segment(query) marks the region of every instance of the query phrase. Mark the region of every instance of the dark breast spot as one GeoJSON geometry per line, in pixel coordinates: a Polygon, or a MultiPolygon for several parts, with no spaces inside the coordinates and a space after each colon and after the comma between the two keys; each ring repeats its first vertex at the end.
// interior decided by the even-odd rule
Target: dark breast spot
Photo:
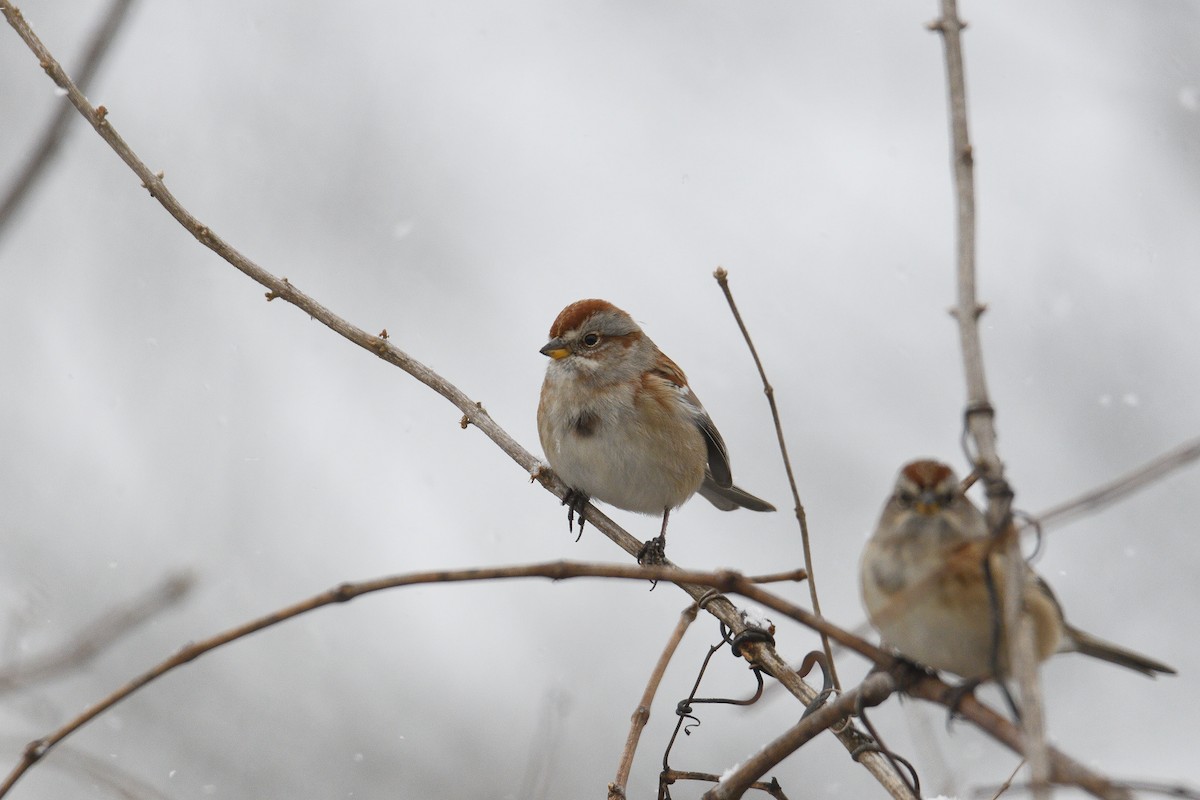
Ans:
{"type": "Polygon", "coordinates": [[[582,437],[589,437],[595,434],[600,422],[599,416],[591,412],[583,412],[571,421],[571,429],[578,435],[582,437]]]}

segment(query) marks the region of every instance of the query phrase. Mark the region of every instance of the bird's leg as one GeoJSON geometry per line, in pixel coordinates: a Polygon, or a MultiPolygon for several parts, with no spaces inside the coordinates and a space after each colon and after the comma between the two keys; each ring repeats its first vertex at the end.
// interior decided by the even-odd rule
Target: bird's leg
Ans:
{"type": "Polygon", "coordinates": [[[645,542],[638,555],[638,563],[649,565],[664,563],[666,559],[665,554],[666,532],[670,508],[664,509],[662,525],[659,536],[645,542]]]}
{"type": "Polygon", "coordinates": [[[959,715],[959,707],[968,696],[973,697],[974,690],[986,679],[981,678],[965,679],[962,683],[951,688],[946,704],[948,709],[947,726],[948,731],[955,717],[959,715]]]}
{"type": "MultiPolygon", "coordinates": [[[[901,691],[905,691],[919,680],[926,677],[936,677],[936,671],[926,666],[907,658],[897,655],[890,668],[885,670],[877,665],[871,671],[889,671],[901,691]]],[[[968,687],[968,691],[974,687],[968,687]]]]}
{"type": "Polygon", "coordinates": [[[582,535],[585,522],[585,510],[590,498],[584,493],[575,489],[568,489],[563,498],[563,505],[568,506],[568,524],[569,532],[573,532],[574,521],[576,513],[578,513],[579,521],[579,533],[575,541],[578,542],[582,535]]]}

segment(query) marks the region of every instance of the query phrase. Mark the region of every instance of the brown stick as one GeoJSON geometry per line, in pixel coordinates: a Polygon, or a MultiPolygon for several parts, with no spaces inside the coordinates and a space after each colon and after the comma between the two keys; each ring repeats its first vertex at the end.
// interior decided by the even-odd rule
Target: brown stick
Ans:
{"type": "MultiPolygon", "coordinates": [[[[819,615],[821,611],[815,579],[809,534],[805,511],[799,494],[786,444],[781,421],[773,390],[748,330],[735,303],[728,281],[728,272],[719,266],[713,275],[724,294],[731,311],[748,347],[761,379],[773,419],[780,451],[794,502],[795,515],[800,528],[802,549],[811,602],[815,613],[819,615]]],[[[840,692],[841,688],[830,643],[827,637],[822,636],[822,645],[834,687],[840,692]]]]}
{"type": "Polygon", "coordinates": [[[697,616],[698,606],[692,603],[681,613],[680,618],[654,668],[639,703],[632,716],[630,730],[623,750],[614,781],[608,787],[608,800],[621,800],[626,797],[626,788],[634,757],[641,733],[649,720],[652,703],[667,667],[686,631],[697,616]]]}

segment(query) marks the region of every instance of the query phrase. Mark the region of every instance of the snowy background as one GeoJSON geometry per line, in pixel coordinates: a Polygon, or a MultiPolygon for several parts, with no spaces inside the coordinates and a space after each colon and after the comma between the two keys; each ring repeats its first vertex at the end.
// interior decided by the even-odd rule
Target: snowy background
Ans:
{"type": "MultiPolygon", "coordinates": [[[[788,494],[758,378],[710,273],[724,265],[775,386],[808,515],[825,613],[850,628],[863,621],[855,580],[858,553],[902,461],[929,453],[963,466],[958,440],[964,393],[952,304],[953,226],[941,42],[925,29],[936,2],[425,2],[310,4],[247,0],[237,3],[138,3],[89,96],[190,210],[242,251],[369,332],[387,328],[394,343],[461,386],[527,447],[538,452],[534,418],[548,324],[568,301],[598,295],[625,307],[685,370],[728,441],[737,482],[787,510],[788,494]]],[[[167,216],[100,139],[77,119],[60,159],[0,242],[0,650],[9,664],[56,647],[176,569],[192,570],[198,583],[187,599],[79,671],[2,698],[0,733],[5,772],[22,748],[180,646],[344,581],[415,570],[561,559],[625,560],[595,532],[574,543],[557,502],[435,394],[282,303],[211,254],[167,216]]],[[[978,183],[985,356],[1002,447],[1019,507],[1035,513],[1118,475],[1200,432],[1200,2],[1013,1],[962,8],[978,183]]],[[[98,782],[117,772],[143,796],[258,798],[563,798],[600,796],[614,772],[632,710],[685,597],[663,585],[540,582],[405,589],[320,611],[214,653],[152,685],[87,727],[18,784],[14,798],[117,797],[98,782]]],[[[1172,663],[1181,675],[1156,681],[1069,655],[1043,668],[1051,739],[1109,775],[1200,783],[1197,748],[1200,470],[1190,469],[1097,516],[1051,532],[1040,564],[1076,625],[1172,663]]],[[[1003,781],[1016,759],[963,724],[946,734],[941,710],[894,700],[873,714],[892,746],[915,761],[931,794],[1003,781]]],[[[792,515],[723,514],[697,500],[672,517],[671,557],[685,567],[773,571],[801,563],[792,515]]],[[[8,27],[0,32],[0,185],[6,186],[61,97],[8,27]]],[[[777,693],[754,709],[703,709],[704,725],[675,748],[675,767],[720,772],[795,721],[797,704],[777,693]]],[[[651,797],[663,746],[716,624],[700,621],[670,668],[634,768],[631,794],[651,797]]],[[[881,797],[875,783],[826,735],[775,771],[790,797],[881,797]]],[[[69,69],[105,4],[97,0],[25,0],[25,17],[69,69]]],[[[753,684],[741,663],[723,655],[702,693],[748,695],[753,684]]],[[[796,660],[817,643],[808,630],[780,623],[779,650],[796,660]]],[[[638,537],[657,532],[654,519],[612,511],[638,537]]],[[[867,663],[846,655],[842,680],[858,681],[867,663]]],[[[677,785],[676,798],[698,797],[704,787],[677,785]]]]}

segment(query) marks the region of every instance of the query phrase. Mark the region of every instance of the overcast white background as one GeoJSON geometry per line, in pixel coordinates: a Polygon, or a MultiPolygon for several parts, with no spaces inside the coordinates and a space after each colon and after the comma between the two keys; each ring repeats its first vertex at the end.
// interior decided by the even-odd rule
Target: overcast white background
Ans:
{"type": "MultiPolygon", "coordinates": [[[[855,578],[859,551],[901,462],[931,454],[963,467],[958,441],[964,394],[952,304],[954,247],[941,42],[925,29],[936,2],[672,2],[138,3],[89,96],[190,210],[242,251],[366,330],[388,329],[395,344],[457,383],[532,451],[546,329],[566,302],[597,295],[626,308],[684,369],[727,439],[737,482],[784,509],[776,515],[723,514],[699,500],[672,516],[671,558],[688,567],[771,571],[800,565],[799,540],[762,390],[711,273],[725,265],[776,389],[810,525],[825,614],[848,627],[862,622],[855,578]]],[[[263,292],[180,229],[80,119],[61,157],[0,243],[0,633],[7,662],[45,652],[174,570],[192,569],[199,583],[188,599],[75,674],[2,699],[0,770],[22,747],[182,645],[347,580],[430,568],[625,557],[594,531],[575,544],[558,503],[432,392],[263,292]]],[[[1005,462],[1021,508],[1036,512],[1115,476],[1200,432],[1200,3],[1079,1],[965,4],[967,70],[979,192],[979,258],[986,362],[1005,462]]],[[[134,696],[68,742],[146,785],[138,796],[261,798],[564,798],[600,796],[614,772],[631,712],[685,597],[666,585],[542,582],[407,589],[323,610],[206,656],[134,696]]],[[[1200,783],[1195,709],[1200,708],[1198,470],[1180,473],[1099,516],[1051,532],[1040,564],[1076,625],[1174,664],[1180,676],[1156,680],[1067,655],[1043,668],[1051,740],[1112,776],[1200,783]]],[[[942,711],[893,700],[874,714],[891,745],[916,763],[930,793],[1003,781],[1016,759],[963,724],[946,735],[942,711]]],[[[0,183],[9,181],[60,98],[14,33],[0,30],[0,183]]],[[[676,747],[674,767],[721,772],[795,721],[797,705],[780,694],[752,710],[702,708],[703,725],[676,747]]],[[[630,796],[650,798],[666,738],[716,624],[701,619],[668,672],[634,769],[630,796]]],[[[775,771],[790,797],[883,796],[831,737],[821,737],[775,771]]],[[[69,69],[105,4],[90,0],[25,1],[25,17],[69,69]]],[[[14,798],[113,797],[59,752],[19,783],[14,798]]],[[[722,655],[702,693],[746,695],[754,686],[742,663],[722,655]]],[[[781,623],[779,650],[795,659],[818,644],[807,630],[781,623]]],[[[636,536],[652,536],[656,520],[613,511],[636,536]]],[[[867,663],[846,655],[842,680],[858,681],[867,663]]],[[[698,797],[703,787],[677,785],[673,797],[698,797]]]]}

